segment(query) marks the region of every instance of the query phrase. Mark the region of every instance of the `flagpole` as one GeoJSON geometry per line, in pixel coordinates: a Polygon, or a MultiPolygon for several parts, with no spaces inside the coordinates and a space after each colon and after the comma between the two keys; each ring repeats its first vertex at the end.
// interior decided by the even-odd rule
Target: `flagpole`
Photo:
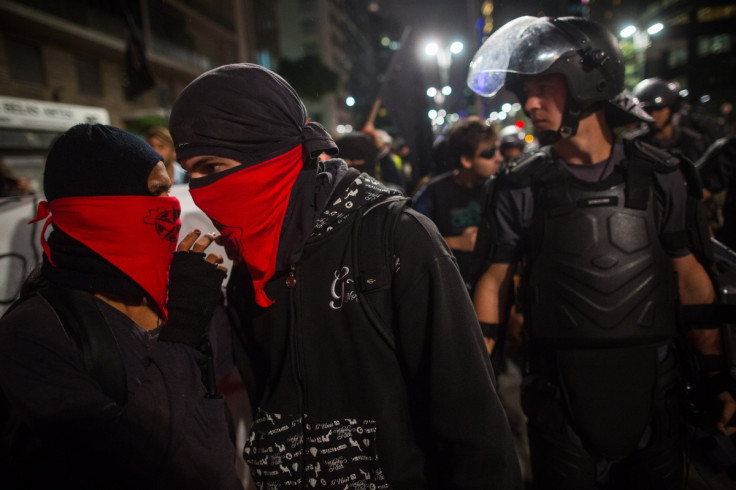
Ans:
{"type": "Polygon", "coordinates": [[[374,124],[376,119],[377,115],[382,103],[382,99],[379,97],[377,97],[374,102],[370,112],[367,119],[366,124],[374,124]]]}

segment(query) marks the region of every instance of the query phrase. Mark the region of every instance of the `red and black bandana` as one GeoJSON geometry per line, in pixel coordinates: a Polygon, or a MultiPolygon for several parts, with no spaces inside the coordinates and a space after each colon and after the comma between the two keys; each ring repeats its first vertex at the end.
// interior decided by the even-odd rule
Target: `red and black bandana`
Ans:
{"type": "Polygon", "coordinates": [[[235,250],[245,263],[251,275],[256,293],[256,302],[264,308],[273,304],[262,289],[275,272],[279,240],[292,189],[302,168],[303,148],[299,145],[286,153],[261,163],[242,168],[207,185],[189,189],[195,204],[207,214],[227,241],[231,250],[235,250]]]}
{"type": "Polygon", "coordinates": [[[275,272],[296,262],[312,230],[324,196],[319,196],[316,159],[323,154],[335,155],[337,148],[330,134],[319,124],[310,120],[304,105],[293,88],[279,75],[261,66],[247,63],[220,66],[199,76],[182,91],[172,108],[168,126],[176,145],[177,157],[182,161],[199,156],[216,156],[236,160],[242,167],[191,180],[190,189],[194,201],[213,221],[220,231],[238,251],[253,278],[258,304],[264,307],[273,304],[263,291],[263,287],[275,272]]]}
{"type": "MultiPolygon", "coordinates": [[[[156,303],[165,321],[167,317],[166,309],[168,276],[181,225],[179,217],[181,211],[178,199],[171,197],[145,196],[91,196],[59,198],[50,202],[40,201],[36,217],[32,222],[47,219],[44,228],[51,224],[99,255],[123,272],[144,289],[156,303]]],[[[54,266],[54,252],[49,246],[42,233],[41,242],[48,261],[54,266]]]]}

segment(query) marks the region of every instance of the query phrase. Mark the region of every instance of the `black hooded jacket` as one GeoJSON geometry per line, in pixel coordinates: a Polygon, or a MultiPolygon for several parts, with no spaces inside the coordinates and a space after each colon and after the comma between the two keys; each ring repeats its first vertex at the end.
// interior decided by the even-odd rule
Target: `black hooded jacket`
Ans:
{"type": "Polygon", "coordinates": [[[393,241],[396,261],[390,294],[394,311],[384,312],[384,318],[391,318],[397,346],[393,350],[366,317],[356,294],[356,273],[349,243],[355,217],[390,196],[390,191],[365,174],[348,173],[336,191],[338,198],[322,213],[299,261],[288,270],[277,274],[266,286],[266,292],[276,303],[265,310],[254,303],[251,282],[244,267],[235,267],[228,291],[230,304],[240,321],[247,354],[243,372],[257,414],[244,455],[256,480],[270,488],[326,486],[348,488],[374,484],[376,488],[519,488],[520,481],[518,465],[507,421],[493,386],[493,374],[475,314],[452,255],[432,221],[413,210],[405,210],[398,223],[393,241]]]}

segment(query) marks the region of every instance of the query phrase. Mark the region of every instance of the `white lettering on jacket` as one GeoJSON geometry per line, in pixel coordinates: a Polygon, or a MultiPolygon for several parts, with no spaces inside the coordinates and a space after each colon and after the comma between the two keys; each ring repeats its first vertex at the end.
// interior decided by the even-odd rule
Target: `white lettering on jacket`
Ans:
{"type": "Polygon", "coordinates": [[[357,300],[357,295],[355,290],[347,290],[346,286],[354,282],[353,279],[346,278],[351,270],[345,266],[338,271],[335,271],[331,289],[331,295],[334,300],[329,302],[329,306],[333,309],[340,309],[343,305],[349,301],[357,300]]]}

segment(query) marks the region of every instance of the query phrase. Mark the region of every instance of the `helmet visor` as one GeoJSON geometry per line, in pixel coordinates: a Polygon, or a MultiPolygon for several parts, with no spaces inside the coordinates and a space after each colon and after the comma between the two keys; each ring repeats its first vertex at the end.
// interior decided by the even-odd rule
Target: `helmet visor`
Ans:
{"type": "Polygon", "coordinates": [[[483,96],[492,97],[505,85],[509,74],[532,75],[544,72],[563,54],[574,48],[570,40],[546,18],[523,16],[506,23],[489,37],[478,50],[470,64],[467,85],[475,92],[483,96]]]}

